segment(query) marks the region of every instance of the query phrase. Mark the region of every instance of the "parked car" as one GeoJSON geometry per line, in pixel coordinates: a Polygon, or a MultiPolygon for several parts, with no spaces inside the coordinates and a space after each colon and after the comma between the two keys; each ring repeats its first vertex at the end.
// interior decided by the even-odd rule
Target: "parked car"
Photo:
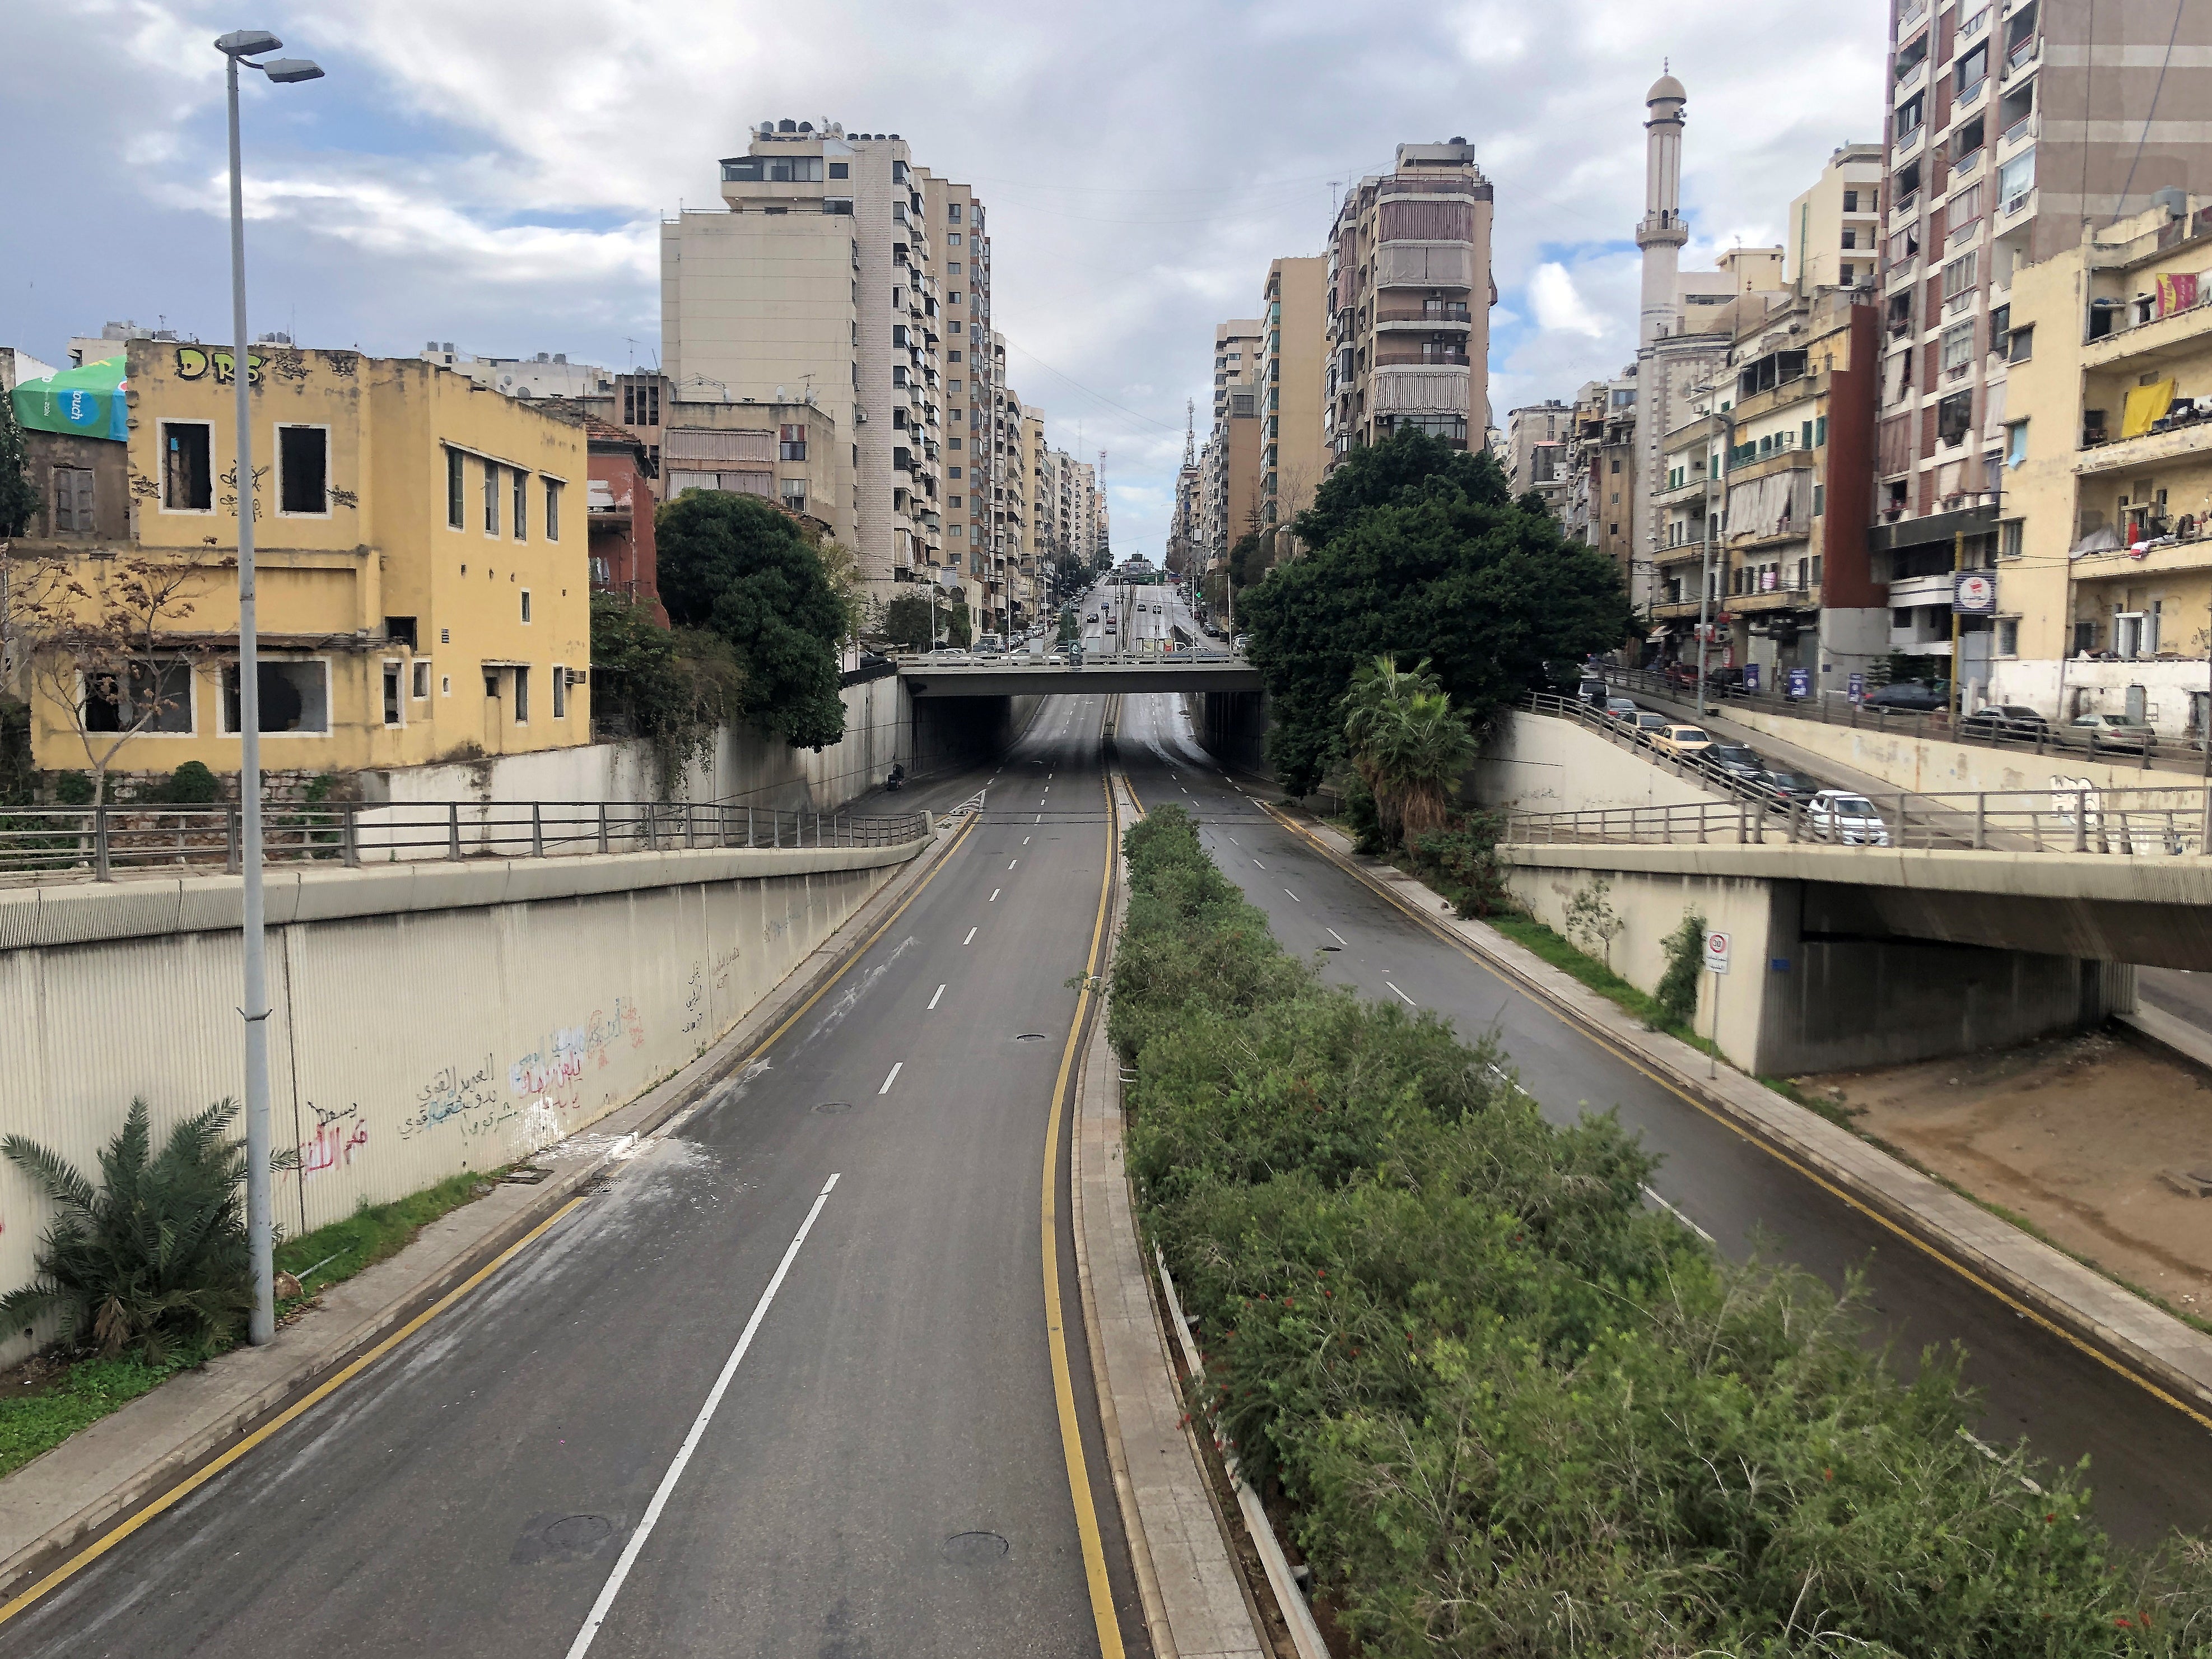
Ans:
{"type": "Polygon", "coordinates": [[[2076,737],[2087,738],[2094,748],[2124,750],[2139,753],[2156,744],[2156,730],[2141,719],[2124,714],[2097,714],[2080,716],[2072,722],[2068,731],[2076,737]]]}
{"type": "Polygon", "coordinates": [[[1765,762],[1747,745],[1716,743],[1698,755],[1699,762],[1723,776],[1749,784],[1764,777],[1767,769],[1765,762]]]}
{"type": "Polygon", "coordinates": [[[2019,705],[1990,705],[1975,711],[1963,719],[1959,726],[1960,736],[1988,738],[2038,739],[2049,736],[2050,728],[2045,718],[2033,708],[2019,705]]]}
{"type": "Polygon", "coordinates": [[[1712,746],[1714,739],[1700,727],[1689,724],[1670,723],[1663,726],[1651,734],[1650,740],[1656,748],[1682,758],[1691,758],[1712,746]]]}
{"type": "Polygon", "coordinates": [[[1640,737],[1648,741],[1669,723],[1666,717],[1651,711],[1640,709],[1630,722],[1640,737]]]}
{"type": "Polygon", "coordinates": [[[1949,704],[1948,682],[1913,679],[1896,680],[1877,689],[1865,699],[1867,706],[1902,711],[1930,712],[1946,709],[1949,704]]]}
{"type": "Polygon", "coordinates": [[[1609,695],[1603,703],[1601,712],[1613,718],[1630,722],[1640,710],[1633,700],[1625,696],[1609,695]]]}
{"type": "Polygon", "coordinates": [[[1889,846],[1889,830],[1874,804],[1863,795],[1844,790],[1821,789],[1813,798],[1806,808],[1806,823],[1814,834],[1844,844],[1889,846]]]}
{"type": "Polygon", "coordinates": [[[1786,808],[1793,803],[1810,802],[1825,787],[1818,781],[1802,774],[1783,769],[1770,769],[1764,775],[1759,784],[1771,793],[1778,805],[1786,808]]]}

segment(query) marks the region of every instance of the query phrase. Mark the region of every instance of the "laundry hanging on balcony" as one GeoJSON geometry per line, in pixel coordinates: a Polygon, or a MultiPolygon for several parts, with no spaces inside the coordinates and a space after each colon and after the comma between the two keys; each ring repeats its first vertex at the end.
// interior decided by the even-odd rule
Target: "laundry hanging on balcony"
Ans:
{"type": "Polygon", "coordinates": [[[2143,434],[2150,429],[2154,422],[2167,415],[2177,390],[2176,380],[2170,378],[2154,384],[2134,387],[2127,394],[2120,436],[2123,440],[2143,434]]]}

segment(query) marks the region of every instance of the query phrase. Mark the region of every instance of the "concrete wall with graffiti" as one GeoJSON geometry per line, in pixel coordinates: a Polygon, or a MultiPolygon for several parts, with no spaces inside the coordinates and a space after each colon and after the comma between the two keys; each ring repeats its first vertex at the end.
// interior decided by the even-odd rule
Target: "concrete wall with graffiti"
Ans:
{"type": "MultiPolygon", "coordinates": [[[[274,1140],[301,1157],[275,1188],[278,1224],[296,1234],[460,1172],[513,1164],[591,1123],[700,1054],[763,1000],[923,845],[884,848],[673,852],[523,862],[272,872],[268,896],[274,1140]]],[[[239,882],[221,876],[0,891],[0,1028],[10,1032],[0,1074],[0,1134],[23,1133],[90,1173],[135,1096],[151,1106],[156,1133],[212,1101],[240,1096],[239,882]]],[[[0,1288],[27,1282],[48,1207],[21,1171],[0,1165],[0,1288]]],[[[0,1346],[2,1364],[29,1346],[14,1332],[0,1346]]]]}

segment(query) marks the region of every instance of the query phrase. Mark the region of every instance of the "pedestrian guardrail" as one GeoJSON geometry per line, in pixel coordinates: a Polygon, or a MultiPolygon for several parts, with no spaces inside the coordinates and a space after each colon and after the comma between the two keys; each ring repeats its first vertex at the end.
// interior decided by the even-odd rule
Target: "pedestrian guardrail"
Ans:
{"type": "MultiPolygon", "coordinates": [[[[712,802],[450,802],[271,804],[264,808],[264,862],[271,865],[329,863],[347,866],[405,862],[571,856],[691,848],[781,848],[894,846],[921,839],[928,833],[926,812],[869,815],[784,810],[712,802]]],[[[127,804],[100,807],[0,808],[0,876],[71,873],[107,879],[118,872],[178,867],[234,872],[240,869],[241,829],[236,805],[155,807],[127,804]]]]}
{"type": "MultiPolygon", "coordinates": [[[[1785,718],[2043,756],[2067,754],[2106,763],[2212,775],[2212,767],[2201,738],[2165,736],[2152,731],[2103,732],[2042,722],[2023,723],[1988,714],[1894,709],[1830,692],[1798,698],[1778,690],[1746,691],[1738,683],[1708,678],[1705,694],[1708,706],[1717,714],[1735,706],[1785,718]]],[[[1598,671],[1608,685],[1626,695],[1651,696],[1680,705],[1694,705],[1697,684],[1656,671],[1608,668],[1598,671]]]]}

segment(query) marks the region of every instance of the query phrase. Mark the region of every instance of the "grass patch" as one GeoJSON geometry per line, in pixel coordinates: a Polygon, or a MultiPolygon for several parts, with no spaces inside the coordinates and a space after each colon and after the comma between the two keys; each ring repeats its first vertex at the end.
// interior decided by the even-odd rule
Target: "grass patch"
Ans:
{"type": "Polygon", "coordinates": [[[1500,915],[1485,918],[1486,925],[1643,1021],[1645,1024],[1709,1054],[1713,1051],[1711,1042],[1673,1018],[1652,996],[1629,982],[1541,922],[1526,915],[1500,915]]]}
{"type": "Polygon", "coordinates": [[[317,1290],[344,1280],[399,1252],[428,1225],[490,1189],[503,1170],[465,1171],[408,1196],[384,1204],[362,1206],[351,1216],[279,1243],[275,1254],[277,1268],[303,1278],[303,1296],[286,1306],[303,1304],[317,1290]]]}
{"type": "MultiPolygon", "coordinates": [[[[227,1350],[216,1347],[202,1352],[179,1354],[157,1366],[136,1358],[73,1360],[58,1353],[38,1357],[7,1376],[0,1398],[0,1476],[6,1475],[182,1371],[194,1368],[227,1350]]],[[[313,1267],[301,1296],[279,1303],[280,1318],[306,1309],[316,1293],[397,1254],[426,1226],[491,1189],[501,1171],[465,1171],[396,1201],[362,1206],[349,1218],[279,1243],[275,1254],[276,1268],[297,1276],[313,1267]]]]}

